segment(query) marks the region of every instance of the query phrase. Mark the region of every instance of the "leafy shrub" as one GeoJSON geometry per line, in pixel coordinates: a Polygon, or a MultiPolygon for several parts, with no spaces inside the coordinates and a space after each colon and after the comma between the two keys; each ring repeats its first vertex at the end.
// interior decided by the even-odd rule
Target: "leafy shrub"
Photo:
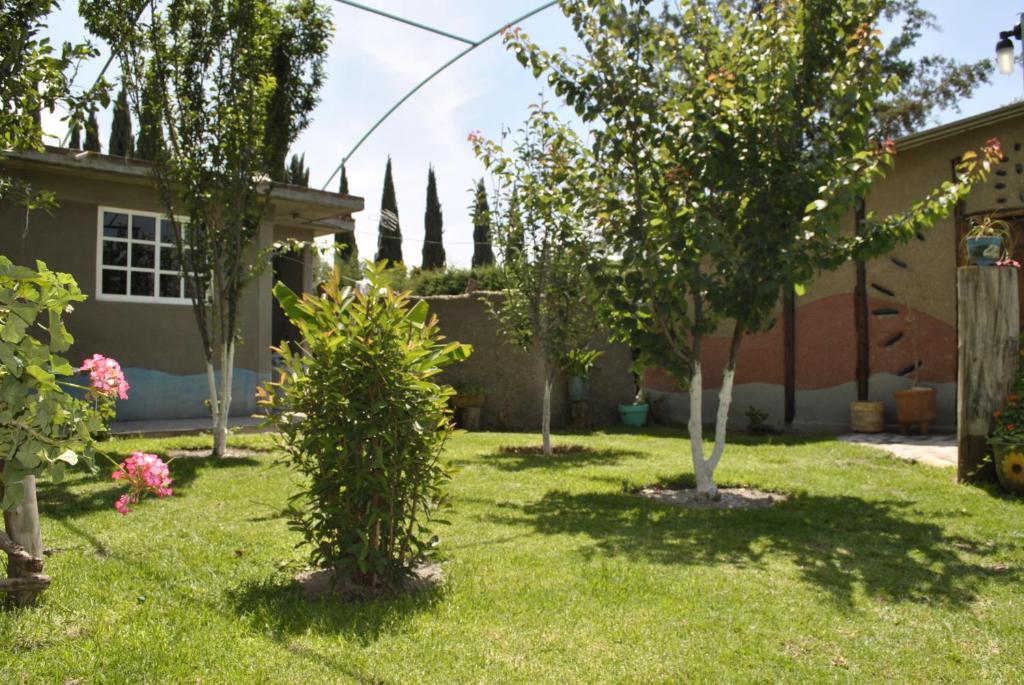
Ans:
{"type": "Polygon", "coordinates": [[[47,473],[55,482],[63,479],[65,468],[81,462],[93,469],[94,450],[93,435],[103,429],[100,417],[87,403],[65,392],[64,387],[69,382],[59,380],[73,375],[78,371],[61,355],[69,349],[73,341],[63,322],[63,316],[75,303],[85,299],[71,275],[50,271],[43,262],[37,262],[36,270],[14,264],[0,255],[0,472],[1,509],[10,509],[22,500],[25,477],[47,473]]]}
{"type": "Polygon", "coordinates": [[[288,462],[305,477],[303,489],[292,499],[292,524],[311,546],[312,563],[332,569],[336,577],[370,588],[389,589],[432,553],[437,541],[428,526],[436,510],[444,503],[447,475],[438,458],[452,428],[448,400],[454,390],[433,380],[443,367],[466,358],[472,350],[467,344],[445,343],[424,301],[416,303],[386,287],[380,267],[366,267],[366,276],[372,285],[365,294],[331,281],[320,296],[304,295],[301,299],[280,282],[274,288],[275,297],[302,335],[299,347],[281,346],[282,367],[278,381],[260,389],[260,404],[267,410],[268,422],[279,427],[288,462]]]}
{"type": "Polygon", "coordinates": [[[470,279],[476,280],[476,289],[486,291],[500,291],[506,288],[506,284],[503,271],[497,267],[479,267],[471,269],[453,269],[418,271],[411,276],[409,286],[413,294],[425,296],[432,295],[455,295],[465,293],[470,279]]]}

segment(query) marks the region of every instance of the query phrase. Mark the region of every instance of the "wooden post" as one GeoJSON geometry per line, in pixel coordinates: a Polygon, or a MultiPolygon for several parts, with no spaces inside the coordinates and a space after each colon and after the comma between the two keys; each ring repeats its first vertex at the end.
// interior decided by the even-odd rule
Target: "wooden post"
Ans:
{"type": "Polygon", "coordinates": [[[958,461],[957,478],[959,482],[979,482],[993,479],[994,470],[986,440],[992,426],[993,414],[1003,403],[1013,384],[1017,368],[1020,332],[1017,269],[1010,267],[984,267],[968,266],[958,268],[958,358],[957,413],[958,461]]]}

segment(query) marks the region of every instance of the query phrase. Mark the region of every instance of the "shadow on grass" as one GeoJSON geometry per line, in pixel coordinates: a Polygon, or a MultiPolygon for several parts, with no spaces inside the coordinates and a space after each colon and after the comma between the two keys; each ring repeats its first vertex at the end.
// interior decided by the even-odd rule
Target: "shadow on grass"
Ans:
{"type": "Polygon", "coordinates": [[[251,583],[228,592],[228,600],[239,614],[278,641],[286,641],[292,636],[310,632],[342,636],[365,646],[375,642],[381,635],[400,628],[402,620],[431,609],[445,593],[444,587],[391,597],[368,600],[350,600],[336,595],[314,600],[306,600],[291,578],[278,577],[251,583]]]}
{"type": "Polygon", "coordinates": [[[910,501],[866,501],[855,497],[796,495],[770,509],[724,510],[693,510],[667,506],[623,492],[574,494],[553,490],[536,502],[524,505],[498,504],[506,513],[497,517],[502,523],[527,526],[542,534],[584,535],[592,541],[584,555],[620,555],[665,564],[766,567],[770,560],[781,557],[795,563],[803,580],[828,595],[840,605],[851,606],[858,590],[873,598],[893,602],[936,603],[961,607],[971,602],[985,583],[1020,583],[1020,571],[997,564],[966,560],[961,551],[989,557],[996,548],[976,540],[946,535],[942,527],[908,511],[910,501]]]}
{"type": "Polygon", "coordinates": [[[579,451],[566,451],[549,455],[527,452],[514,452],[506,450],[500,450],[486,454],[476,456],[471,459],[454,460],[453,464],[457,466],[483,463],[503,471],[516,472],[532,469],[548,469],[557,470],[592,465],[613,465],[625,459],[642,456],[642,453],[636,451],[616,449],[593,450],[585,448],[579,451]]]}
{"type": "MultiPolygon", "coordinates": [[[[728,444],[753,446],[766,445],[797,445],[812,444],[834,440],[836,434],[818,433],[783,432],[773,435],[756,435],[737,430],[731,430],[728,434],[728,444]]],[[[689,432],[685,427],[660,424],[655,424],[639,428],[617,425],[603,426],[593,431],[579,432],[564,430],[556,434],[565,436],[580,435],[601,435],[632,436],[654,438],[676,438],[688,440],[689,432]]],[[[709,426],[704,428],[703,437],[705,442],[714,442],[714,428],[709,426]]]]}
{"type": "MultiPolygon", "coordinates": [[[[38,497],[40,510],[46,512],[46,516],[58,519],[71,518],[101,510],[112,509],[115,501],[126,489],[110,479],[112,465],[104,460],[98,463],[100,471],[93,475],[76,475],[61,483],[55,484],[44,479],[38,481],[38,497]],[[100,483],[105,483],[106,487],[95,487],[100,483]],[[87,491],[78,486],[87,486],[87,491]]],[[[175,494],[185,493],[201,471],[259,465],[264,462],[250,458],[213,459],[209,458],[182,458],[174,460],[170,466],[175,494]]]]}

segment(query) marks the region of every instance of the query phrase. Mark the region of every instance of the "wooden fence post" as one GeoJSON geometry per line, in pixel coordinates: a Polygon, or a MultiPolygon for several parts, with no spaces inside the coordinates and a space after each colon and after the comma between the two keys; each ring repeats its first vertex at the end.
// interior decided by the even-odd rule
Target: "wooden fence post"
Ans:
{"type": "Polygon", "coordinates": [[[957,269],[958,313],[957,436],[958,440],[958,460],[957,481],[962,482],[977,482],[994,479],[994,471],[986,439],[992,427],[993,412],[1002,405],[1013,384],[1017,368],[1020,332],[1017,269],[1010,267],[988,267],[966,266],[957,269]]]}

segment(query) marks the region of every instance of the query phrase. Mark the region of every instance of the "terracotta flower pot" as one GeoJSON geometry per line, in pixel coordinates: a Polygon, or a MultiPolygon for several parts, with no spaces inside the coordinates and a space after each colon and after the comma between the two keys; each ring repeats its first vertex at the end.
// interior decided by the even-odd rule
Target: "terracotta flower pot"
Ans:
{"type": "Polygon", "coordinates": [[[902,432],[906,433],[911,426],[917,426],[922,435],[928,434],[928,423],[936,417],[936,398],[937,394],[935,388],[916,387],[905,391],[899,391],[894,394],[898,421],[902,432]]]}

